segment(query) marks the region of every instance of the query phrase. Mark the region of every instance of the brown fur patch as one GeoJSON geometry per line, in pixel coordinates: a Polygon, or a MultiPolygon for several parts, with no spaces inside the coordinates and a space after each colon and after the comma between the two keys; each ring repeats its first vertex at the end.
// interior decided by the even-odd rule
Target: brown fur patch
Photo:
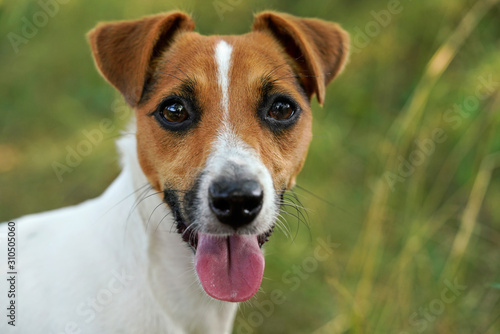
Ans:
{"type": "Polygon", "coordinates": [[[229,117],[231,125],[238,136],[255,150],[272,175],[277,190],[292,187],[305,159],[311,138],[312,115],[308,101],[314,93],[323,102],[325,86],[341,69],[347,54],[347,35],[337,25],[316,19],[300,19],[284,14],[267,12],[256,16],[253,32],[240,36],[203,36],[190,31],[194,26],[187,15],[180,13],[171,13],[130,22],[101,25],[89,34],[97,65],[104,76],[123,93],[127,101],[137,110],[137,143],[140,163],[144,172],[155,189],[162,190],[166,184],[181,191],[189,188],[205,164],[222,121],[221,93],[217,78],[217,65],[214,57],[216,43],[222,39],[233,47],[229,77],[229,117]],[[182,134],[170,132],[161,127],[150,114],[165,97],[179,92],[186,83],[190,85],[201,112],[201,118],[195,127],[182,134]],[[272,93],[285,93],[294,99],[303,111],[296,125],[277,135],[264,125],[257,115],[257,109],[265,88],[272,93]],[[145,42],[139,42],[141,33],[145,36],[145,42]],[[122,54],[126,49],[131,59],[122,54]]]}

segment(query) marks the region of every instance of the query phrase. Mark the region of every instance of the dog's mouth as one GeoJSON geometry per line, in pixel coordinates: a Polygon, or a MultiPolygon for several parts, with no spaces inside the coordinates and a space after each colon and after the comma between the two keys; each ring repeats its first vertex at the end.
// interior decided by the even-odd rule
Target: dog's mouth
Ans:
{"type": "MultiPolygon", "coordinates": [[[[198,232],[193,229],[188,229],[183,219],[179,219],[175,218],[176,226],[177,233],[179,233],[184,241],[192,248],[195,254],[198,246],[198,232]]],[[[269,239],[274,230],[274,225],[266,232],[256,236],[259,248],[261,248],[269,239]]]]}
{"type": "MultiPolygon", "coordinates": [[[[164,191],[165,201],[172,211],[176,224],[177,231],[185,242],[190,246],[195,255],[195,268],[202,286],[206,293],[216,299],[231,302],[240,302],[250,299],[261,286],[265,263],[262,247],[268,240],[273,231],[273,227],[264,233],[257,235],[245,235],[236,233],[229,235],[218,235],[203,233],[196,230],[193,225],[186,223],[185,215],[190,220],[189,214],[182,215],[178,199],[174,192],[164,191]]],[[[189,202],[189,194],[186,194],[184,201],[187,207],[191,206],[189,202]]]]}
{"type": "Polygon", "coordinates": [[[263,244],[268,241],[273,229],[259,235],[241,235],[237,234],[220,236],[198,232],[188,228],[182,221],[177,221],[177,231],[185,242],[189,244],[195,253],[195,268],[202,286],[206,293],[216,299],[231,302],[240,302],[248,300],[257,292],[261,285],[265,264],[264,256],[261,249],[263,244]]]}

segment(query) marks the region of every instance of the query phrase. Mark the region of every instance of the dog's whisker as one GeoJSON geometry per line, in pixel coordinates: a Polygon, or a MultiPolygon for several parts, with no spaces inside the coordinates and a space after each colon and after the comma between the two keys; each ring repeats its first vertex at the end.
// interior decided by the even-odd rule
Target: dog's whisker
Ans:
{"type": "Polygon", "coordinates": [[[153,189],[151,185],[147,184],[150,185],[143,191],[142,191],[140,195],[136,197],[136,199],[130,210],[125,221],[124,232],[124,243],[125,241],[125,236],[127,235],[128,225],[129,220],[132,215],[132,213],[136,206],[140,201],[140,198],[144,196],[146,193],[152,189],[153,189]]]}
{"type": "Polygon", "coordinates": [[[191,224],[194,225],[193,231],[190,235],[190,240],[191,244],[195,244],[196,240],[198,234],[201,229],[201,226],[199,224],[195,223],[191,224]]]}
{"type": "Polygon", "coordinates": [[[127,231],[127,228],[128,222],[134,211],[143,201],[153,196],[157,195],[161,193],[161,191],[155,192],[151,194],[147,195],[146,195],[148,191],[153,190],[153,188],[151,187],[147,189],[138,197],[138,198],[135,203],[130,210],[125,223],[125,231],[127,231]]]}
{"type": "MultiPolygon", "coordinates": [[[[282,204],[282,207],[287,208],[291,208],[295,210],[296,214],[293,214],[296,218],[297,218],[308,227],[309,227],[309,217],[306,210],[300,208],[300,207],[293,204],[282,204]],[[305,215],[304,213],[305,211],[305,215]]],[[[287,210],[282,210],[291,215],[292,215],[292,213],[291,212],[287,210]]]]}
{"type": "Polygon", "coordinates": [[[165,60],[165,61],[171,64],[186,77],[187,81],[183,81],[186,83],[187,83],[191,84],[196,82],[196,80],[192,78],[184,71],[181,68],[174,64],[168,59],[165,60]]]}
{"type": "Polygon", "coordinates": [[[185,234],[188,233],[192,233],[188,230],[192,229],[194,234],[196,227],[197,223],[193,223],[186,227],[186,228],[181,235],[184,237],[185,234]]]}
{"type": "Polygon", "coordinates": [[[279,203],[281,206],[290,207],[295,209],[299,209],[300,211],[304,211],[306,214],[308,211],[312,211],[310,209],[303,207],[295,203],[288,201],[283,201],[279,203]]]}
{"type": "Polygon", "coordinates": [[[289,215],[292,217],[296,218],[299,222],[299,223],[303,223],[306,226],[308,226],[308,223],[304,220],[303,219],[300,215],[295,214],[285,210],[280,210],[281,213],[289,215]]]}
{"type": "Polygon", "coordinates": [[[284,62],[276,66],[268,72],[265,75],[266,78],[270,78],[273,73],[283,66],[287,65],[288,63],[289,62],[284,62]]]}
{"type": "Polygon", "coordinates": [[[172,212],[168,212],[167,214],[163,216],[163,217],[159,222],[155,229],[155,233],[158,229],[158,228],[165,218],[169,216],[171,213],[172,212]]]}
{"type": "Polygon", "coordinates": [[[276,223],[275,221],[277,228],[282,231],[286,238],[289,238],[290,236],[288,228],[286,226],[285,220],[283,216],[280,213],[276,219],[276,223]]]}
{"type": "MultiPolygon", "coordinates": [[[[280,221],[282,230],[285,234],[286,238],[292,238],[291,229],[286,220],[287,219],[282,216],[280,221]]],[[[278,226],[279,228],[279,225],[278,226]]]]}
{"type": "Polygon", "coordinates": [[[309,218],[308,209],[304,207],[298,198],[292,193],[293,194],[284,194],[281,201],[282,205],[286,207],[291,207],[295,209],[297,213],[297,215],[301,217],[307,226],[309,226],[309,222],[308,224],[309,218]],[[290,196],[292,197],[287,197],[290,196]]]}
{"type": "Polygon", "coordinates": [[[322,197],[303,187],[297,184],[296,183],[295,187],[303,191],[313,197],[327,204],[332,207],[337,209],[343,212],[344,213],[352,216],[352,213],[347,210],[342,208],[335,204],[327,200],[322,197]]]}
{"type": "Polygon", "coordinates": [[[297,75],[287,75],[273,79],[270,83],[274,84],[275,83],[282,80],[292,78],[298,79],[301,77],[297,75]]]}
{"type": "Polygon", "coordinates": [[[162,202],[160,202],[152,211],[147,221],[146,226],[146,232],[148,229],[149,223],[154,213],[157,209],[158,208],[163,205],[165,204],[162,202]]]}
{"type": "Polygon", "coordinates": [[[163,72],[163,73],[160,74],[165,75],[166,75],[174,78],[178,80],[187,85],[191,85],[193,83],[184,79],[182,79],[172,74],[163,72]]]}
{"type": "Polygon", "coordinates": [[[290,189],[290,192],[286,194],[292,196],[292,198],[296,200],[300,205],[303,205],[301,201],[298,196],[298,195],[302,195],[303,196],[302,194],[298,194],[298,193],[293,190],[295,189],[290,189]]]}
{"type": "Polygon", "coordinates": [[[307,223],[307,227],[309,228],[309,219],[310,221],[309,212],[310,210],[306,208],[305,207],[302,203],[300,199],[298,197],[296,193],[295,193],[292,189],[291,194],[293,198],[291,199],[293,203],[293,200],[295,200],[302,209],[301,212],[303,216],[305,213],[305,217],[304,217],[307,223]]]}
{"type": "Polygon", "coordinates": [[[131,193],[123,198],[115,204],[110,207],[109,209],[104,212],[102,216],[106,215],[108,213],[114,208],[130,197],[132,196],[139,191],[143,189],[149,185],[149,183],[148,182],[141,186],[136,189],[131,193]]]}
{"type": "Polygon", "coordinates": [[[306,220],[309,221],[309,212],[310,210],[305,207],[300,200],[295,192],[292,189],[291,196],[293,197],[288,199],[290,200],[296,204],[296,205],[302,209],[303,213],[305,213],[306,217],[306,220]],[[296,203],[294,201],[295,199],[296,203]]]}
{"type": "Polygon", "coordinates": [[[152,193],[144,196],[136,205],[134,209],[135,209],[145,200],[153,196],[158,195],[162,193],[162,191],[158,191],[153,193],[152,193]]]}
{"type": "Polygon", "coordinates": [[[147,192],[153,189],[152,186],[149,186],[137,196],[133,204],[130,209],[127,217],[127,221],[128,221],[131,215],[143,197],[144,196],[148,193],[147,192]]]}
{"type": "Polygon", "coordinates": [[[186,76],[186,77],[190,83],[194,83],[195,81],[196,80],[192,78],[188,75],[180,68],[178,66],[174,65],[174,67],[178,70],[185,76],[186,76]]]}
{"type": "Polygon", "coordinates": [[[309,223],[303,217],[303,215],[298,215],[294,213],[284,210],[281,209],[281,213],[284,214],[288,215],[296,219],[298,219],[297,220],[299,224],[297,225],[304,224],[309,230],[310,228],[309,223]]]}
{"type": "Polygon", "coordinates": [[[171,225],[168,233],[177,233],[177,231],[173,231],[173,229],[176,229],[176,224],[174,221],[171,225]]]}

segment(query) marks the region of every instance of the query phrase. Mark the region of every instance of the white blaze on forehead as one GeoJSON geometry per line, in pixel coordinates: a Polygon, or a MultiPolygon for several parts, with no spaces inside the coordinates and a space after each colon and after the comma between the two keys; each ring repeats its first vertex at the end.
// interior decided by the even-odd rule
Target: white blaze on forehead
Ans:
{"type": "Polygon", "coordinates": [[[219,40],[215,46],[215,61],[217,69],[217,79],[220,92],[220,112],[222,112],[222,121],[220,126],[217,130],[217,136],[211,145],[211,151],[207,159],[200,183],[200,187],[197,196],[198,200],[197,219],[200,225],[200,231],[204,233],[227,234],[234,234],[234,229],[226,227],[218,222],[216,218],[210,210],[207,193],[210,185],[221,176],[231,175],[240,178],[255,179],[262,185],[264,192],[264,202],[260,214],[252,224],[239,230],[243,234],[261,234],[269,230],[276,218],[277,207],[274,201],[274,192],[272,176],[262,162],[254,149],[238,136],[235,129],[230,122],[230,97],[229,93],[230,81],[232,46],[224,40],[219,40]]]}
{"type": "Polygon", "coordinates": [[[231,59],[232,47],[226,41],[222,40],[217,43],[215,50],[215,59],[217,64],[218,74],[217,72],[218,84],[221,91],[221,106],[223,113],[223,119],[226,126],[229,121],[229,74],[231,63],[231,59]]]}

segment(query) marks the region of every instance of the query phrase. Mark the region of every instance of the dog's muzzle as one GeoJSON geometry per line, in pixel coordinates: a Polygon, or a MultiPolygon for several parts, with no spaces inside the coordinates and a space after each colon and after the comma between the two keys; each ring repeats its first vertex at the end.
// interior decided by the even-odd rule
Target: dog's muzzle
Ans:
{"type": "Polygon", "coordinates": [[[234,140],[216,145],[217,149],[208,157],[206,164],[194,183],[193,187],[187,192],[182,201],[183,205],[175,205],[175,196],[165,196],[167,202],[173,208],[180,207],[177,211],[173,210],[178,224],[178,231],[192,247],[195,253],[195,268],[202,286],[206,293],[216,299],[232,302],[239,302],[247,300],[253,296],[259,288],[263,277],[265,262],[261,247],[267,240],[272,231],[279,207],[279,200],[274,188],[272,176],[254,151],[243,143],[234,140]]]}

